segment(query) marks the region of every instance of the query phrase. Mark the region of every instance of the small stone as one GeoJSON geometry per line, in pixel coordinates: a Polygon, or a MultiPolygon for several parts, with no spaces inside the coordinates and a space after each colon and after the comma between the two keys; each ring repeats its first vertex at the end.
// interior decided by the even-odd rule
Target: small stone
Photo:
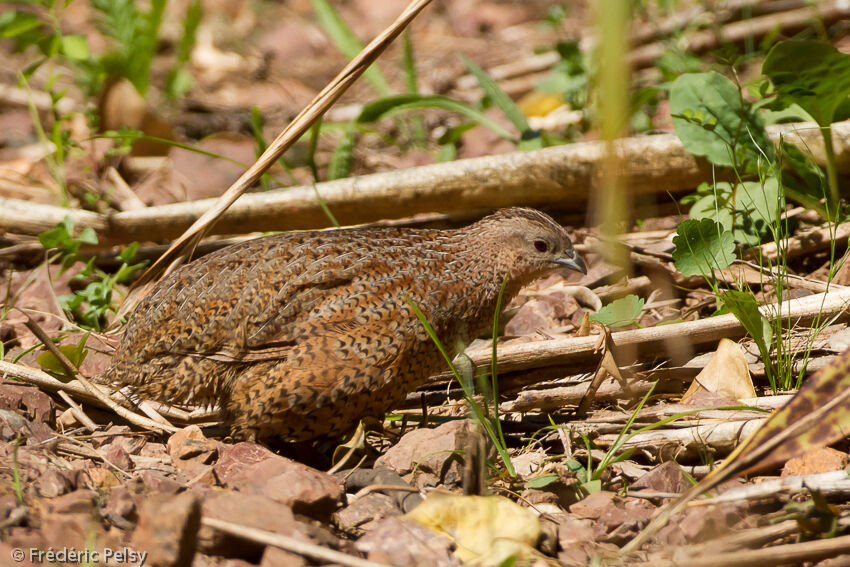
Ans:
{"type": "Polygon", "coordinates": [[[134,468],[134,464],[126,450],[119,444],[111,444],[107,450],[104,457],[110,464],[124,471],[130,471],[134,468]]]}
{"type": "Polygon", "coordinates": [[[372,523],[383,518],[400,516],[401,512],[391,497],[374,491],[360,498],[334,514],[335,524],[344,530],[351,531],[358,529],[368,530],[372,523]]]}
{"type": "Polygon", "coordinates": [[[66,477],[53,468],[48,468],[39,477],[37,483],[37,489],[40,496],[47,498],[54,498],[66,493],[71,488],[71,484],[66,477]]]}
{"type": "Polygon", "coordinates": [[[616,494],[608,491],[600,491],[590,495],[576,503],[570,506],[569,511],[580,518],[591,519],[598,519],[607,510],[615,505],[616,494]]]}
{"type": "Polygon", "coordinates": [[[690,483],[682,472],[679,466],[673,461],[667,461],[654,468],[631,485],[630,490],[634,491],[639,490],[650,490],[659,492],[674,493],[681,493],[691,486],[690,483]]]}
{"type": "Polygon", "coordinates": [[[53,429],[55,425],[55,407],[52,398],[34,386],[2,381],[0,385],[0,409],[18,412],[29,421],[36,423],[42,423],[53,429]]]}
{"type": "Polygon", "coordinates": [[[505,334],[509,336],[515,336],[532,335],[542,330],[553,328],[557,326],[555,311],[554,307],[549,303],[545,301],[536,299],[531,299],[522,306],[505,326],[505,334]]]}
{"type": "Polygon", "coordinates": [[[242,473],[247,468],[266,459],[275,457],[276,455],[261,445],[249,442],[239,442],[233,445],[225,445],[218,460],[214,466],[214,472],[219,482],[223,485],[227,485],[232,477],[242,473]]]}
{"type": "Polygon", "coordinates": [[[48,508],[52,513],[59,514],[91,514],[93,511],[96,497],[96,493],[90,490],[80,489],[58,497],[53,499],[48,502],[48,508]]]}
{"type": "MultiPolygon", "coordinates": [[[[285,535],[292,536],[296,534],[298,525],[290,508],[265,496],[254,494],[246,494],[225,490],[210,491],[204,498],[202,504],[202,512],[204,517],[223,520],[248,527],[285,535]]],[[[249,560],[259,560],[264,546],[203,526],[199,534],[199,549],[208,554],[229,557],[238,557],[249,560]]]]}

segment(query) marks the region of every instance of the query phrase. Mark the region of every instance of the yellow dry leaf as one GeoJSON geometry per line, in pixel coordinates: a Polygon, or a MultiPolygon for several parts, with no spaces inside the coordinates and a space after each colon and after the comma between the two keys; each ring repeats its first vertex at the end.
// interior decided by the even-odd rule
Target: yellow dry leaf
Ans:
{"type": "Polygon", "coordinates": [[[535,90],[522,97],[516,104],[527,117],[544,117],[565,104],[562,94],[537,91],[535,90]]]}
{"type": "Polygon", "coordinates": [[[419,505],[405,516],[452,539],[458,545],[455,554],[462,562],[482,566],[498,566],[511,557],[530,557],[536,554],[534,549],[541,532],[538,519],[533,512],[502,496],[465,496],[433,492],[419,505]]]}
{"type": "Polygon", "coordinates": [[[687,403],[697,392],[704,391],[715,393],[735,400],[755,398],[756,395],[743,349],[740,345],[724,337],[719,343],[716,351],[708,363],[698,375],[682,398],[682,403],[687,403]]]}

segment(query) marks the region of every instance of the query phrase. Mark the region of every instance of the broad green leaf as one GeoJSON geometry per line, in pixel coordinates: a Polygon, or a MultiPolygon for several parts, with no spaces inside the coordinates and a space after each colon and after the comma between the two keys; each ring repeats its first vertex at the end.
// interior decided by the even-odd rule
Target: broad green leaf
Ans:
{"type": "Polygon", "coordinates": [[[697,191],[703,195],[691,207],[689,214],[692,219],[712,219],[719,223],[726,231],[732,231],[734,242],[750,246],[757,245],[772,235],[771,226],[777,227],[780,205],[779,184],[776,178],[767,178],[763,184],[758,181],[741,183],[734,186],[726,182],[719,182],[711,186],[704,184],[697,191]]]}
{"type": "Polygon", "coordinates": [[[590,316],[591,320],[596,321],[611,327],[619,327],[629,325],[634,323],[640,315],[645,303],[644,299],[632,294],[625,297],[615,300],[590,316]]]}
{"type": "Polygon", "coordinates": [[[65,217],[56,227],[48,231],[43,232],[38,235],[39,242],[47,249],[56,248],[62,246],[71,238],[71,234],[73,227],[70,217],[65,217]]]}
{"type": "Polygon", "coordinates": [[[0,14],[0,38],[14,38],[33,30],[39,28],[42,24],[40,19],[34,15],[26,12],[10,10],[4,13],[0,14]]]}
{"type": "MultiPolygon", "coordinates": [[[[59,345],[58,349],[65,355],[75,368],[79,368],[85,359],[88,353],[85,347],[89,335],[85,334],[77,345],[59,345]]],[[[55,375],[62,381],[67,381],[68,377],[59,361],[51,352],[47,351],[42,353],[36,358],[36,362],[47,371],[55,375]]]]}
{"type": "Polygon", "coordinates": [[[677,234],[673,239],[675,247],[673,258],[676,268],[686,277],[701,275],[707,276],[715,269],[726,269],[734,260],[734,250],[735,246],[732,234],[721,225],[711,219],[689,219],[678,225],[677,234]]]}
{"type": "Polygon", "coordinates": [[[796,103],[812,116],[819,125],[826,126],[832,123],[836,110],[844,101],[850,93],[850,55],[841,53],[835,48],[825,43],[807,40],[808,41],[785,41],[774,46],[765,58],[761,71],[772,80],[779,98],[785,100],[788,104],[796,103]]]}
{"type": "Polygon", "coordinates": [[[742,97],[736,85],[729,79],[715,72],[683,74],[674,81],[670,89],[670,107],[676,132],[686,149],[692,154],[703,156],[716,165],[741,168],[741,173],[754,173],[760,156],[764,153],[770,159],[773,154],[773,147],[766,134],[763,120],[742,97]]]}
{"type": "Polygon", "coordinates": [[[82,61],[88,59],[90,54],[86,37],[79,35],[63,35],[61,41],[61,52],[70,59],[76,61],[82,61]]]}

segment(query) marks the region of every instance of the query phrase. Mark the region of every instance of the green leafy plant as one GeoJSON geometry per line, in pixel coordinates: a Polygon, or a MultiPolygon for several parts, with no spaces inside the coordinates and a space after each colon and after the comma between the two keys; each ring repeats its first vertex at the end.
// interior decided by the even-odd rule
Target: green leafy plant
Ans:
{"type": "MultiPolygon", "coordinates": [[[[120,252],[118,258],[123,263],[114,274],[108,274],[94,265],[94,257],[90,258],[79,272],[73,276],[72,280],[90,281],[84,288],[73,293],[58,297],[59,304],[66,311],[83,327],[94,330],[102,330],[107,313],[117,311],[113,299],[113,292],[117,290],[116,285],[127,281],[148,262],[132,263],[138,248],[138,243],[133,243],[120,252]]],[[[39,235],[39,240],[45,248],[58,250],[50,261],[60,260],[61,269],[60,273],[83,261],[78,251],[83,244],[97,244],[97,238],[93,230],[88,227],[75,236],[72,221],[67,217],[56,227],[39,235]]]]}
{"type": "Polygon", "coordinates": [[[578,41],[560,42],[555,46],[561,60],[555,65],[550,74],[538,83],[535,87],[540,91],[560,94],[567,103],[574,109],[580,109],[585,107],[588,101],[589,75],[589,57],[580,51],[578,41]]]}
{"type": "Polygon", "coordinates": [[[140,10],[135,0],[91,0],[91,4],[96,12],[96,22],[100,31],[112,41],[112,50],[89,62],[90,79],[97,82],[90,85],[94,92],[99,88],[96,84],[110,77],[123,77],[129,80],[140,94],[146,95],[150,79],[150,71],[154,55],[159,44],[158,33],[164,15],[166,0],[151,0],[148,11],[140,10]]]}
{"type": "Polygon", "coordinates": [[[511,122],[520,134],[520,140],[518,146],[519,150],[529,150],[542,148],[545,144],[540,132],[535,131],[530,128],[526,119],[522,112],[511,99],[485,71],[461,54],[458,55],[474,76],[487,97],[511,122]]]}
{"type": "Polygon", "coordinates": [[[692,198],[683,202],[693,202],[689,212],[690,218],[698,220],[707,218],[717,221],[726,231],[731,233],[734,243],[753,246],[775,238],[774,229],[777,225],[782,203],[779,187],[779,180],[775,177],[768,177],[764,182],[758,181],[743,182],[736,184],[726,182],[706,183],[701,184],[692,198]]]}
{"type": "Polygon", "coordinates": [[[827,172],[830,199],[837,213],[839,190],[836,160],[830,127],[840,106],[845,105],[850,94],[850,55],[844,54],[831,46],[818,41],[785,41],[774,46],[768,54],[762,66],[762,72],[771,79],[776,89],[777,102],[785,107],[795,104],[805,110],[821,128],[827,160],[827,172]]]}

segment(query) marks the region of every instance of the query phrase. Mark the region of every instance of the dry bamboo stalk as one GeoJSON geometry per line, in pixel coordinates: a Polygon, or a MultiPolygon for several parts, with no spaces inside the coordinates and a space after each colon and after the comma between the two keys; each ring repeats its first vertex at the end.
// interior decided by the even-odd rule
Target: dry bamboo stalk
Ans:
{"type": "MultiPolygon", "coordinates": [[[[526,152],[518,152],[456,161],[338,180],[317,184],[316,189],[341,223],[350,225],[437,211],[448,213],[517,205],[574,207],[576,211],[583,211],[597,177],[597,163],[602,155],[602,142],[585,142],[526,152]]],[[[68,214],[79,228],[92,226],[103,240],[115,243],[164,239],[180,235],[218,200],[209,199],[120,212],[107,216],[94,213],[0,198],[0,231],[34,235],[52,228],[68,214]]],[[[676,135],[665,135],[625,138],[616,144],[632,191],[647,193],[665,193],[689,189],[712,178],[712,168],[707,162],[686,152],[676,135]]],[[[271,230],[320,228],[330,226],[312,187],[295,187],[243,195],[226,211],[209,233],[234,234],[271,230]]],[[[782,134],[785,141],[812,152],[816,160],[824,160],[821,133],[813,123],[770,126],[767,130],[775,142],[782,134]]],[[[832,126],[833,140],[839,163],[850,170],[850,120],[832,126]]]]}
{"type": "MultiPolygon", "coordinates": [[[[827,249],[833,243],[840,245],[847,241],[850,231],[850,223],[843,223],[836,226],[827,225],[810,230],[804,233],[793,236],[782,242],[782,251],[789,259],[827,249]]],[[[772,260],[777,259],[777,251],[778,247],[776,242],[771,242],[763,245],[759,248],[753,250],[750,256],[755,257],[761,256],[772,260]]]]}

